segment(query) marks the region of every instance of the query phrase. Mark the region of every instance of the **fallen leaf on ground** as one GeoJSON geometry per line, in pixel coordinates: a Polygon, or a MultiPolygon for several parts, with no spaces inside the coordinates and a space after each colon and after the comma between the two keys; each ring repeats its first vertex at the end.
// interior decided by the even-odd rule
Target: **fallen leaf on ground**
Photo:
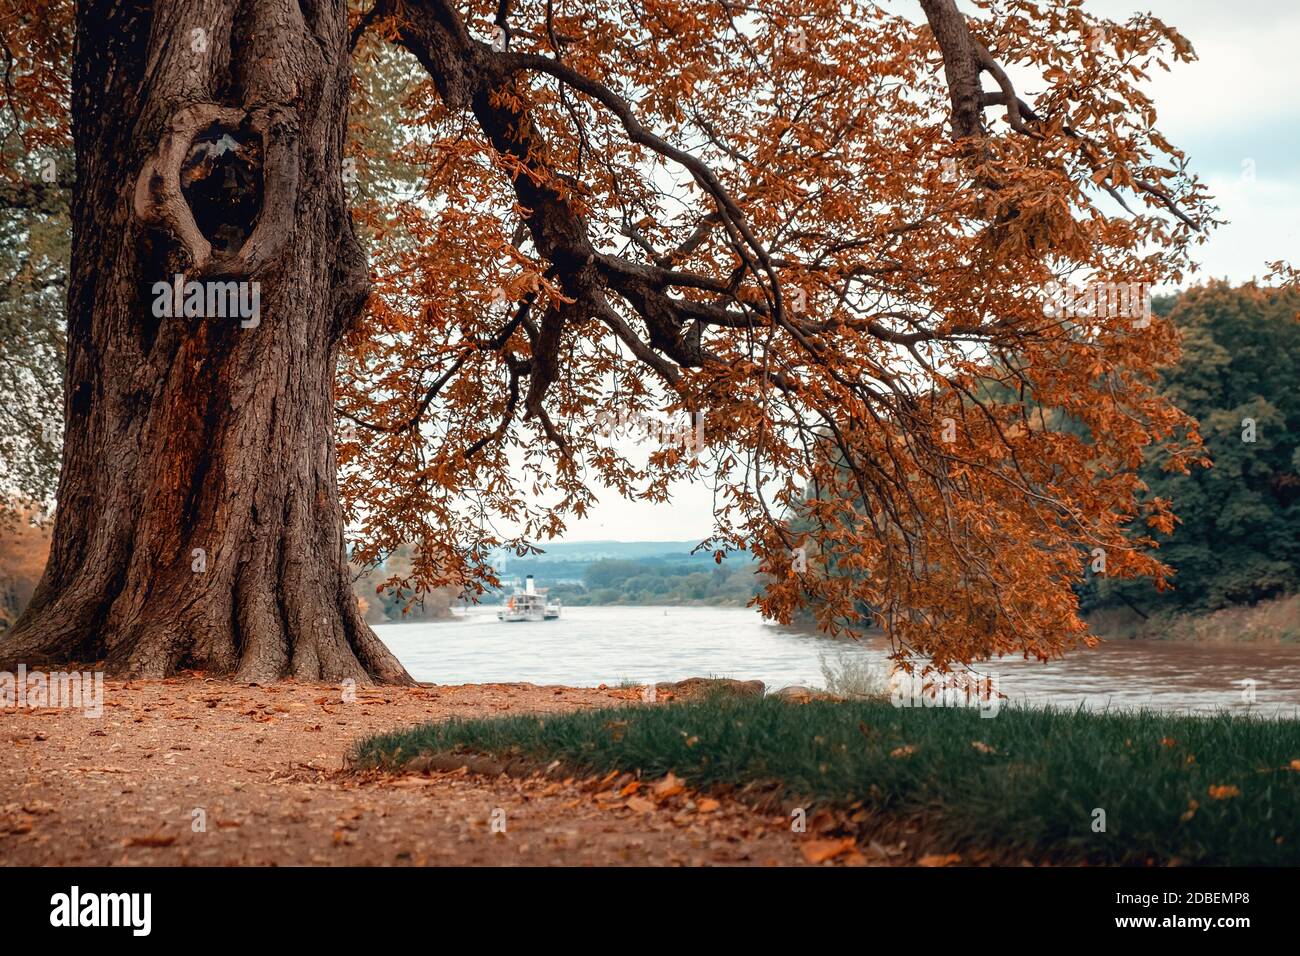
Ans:
{"type": "Polygon", "coordinates": [[[633,796],[628,798],[625,805],[632,810],[643,813],[653,812],[657,806],[650,800],[637,796],[633,796]]]}
{"type": "Polygon", "coordinates": [[[956,853],[943,855],[937,854],[923,856],[918,861],[918,865],[924,867],[945,867],[956,864],[961,862],[961,855],[956,853]]]}
{"type": "Polygon", "coordinates": [[[1240,789],[1234,785],[1211,785],[1208,791],[1211,798],[1217,800],[1229,799],[1240,795],[1240,789]]]}
{"type": "Polygon", "coordinates": [[[680,779],[676,778],[671,772],[653,785],[651,789],[656,799],[661,800],[677,795],[684,792],[685,788],[680,779]]]}
{"type": "Polygon", "coordinates": [[[808,840],[801,847],[802,854],[809,863],[818,864],[837,857],[854,850],[857,845],[853,837],[848,837],[837,840],[808,840]]]}

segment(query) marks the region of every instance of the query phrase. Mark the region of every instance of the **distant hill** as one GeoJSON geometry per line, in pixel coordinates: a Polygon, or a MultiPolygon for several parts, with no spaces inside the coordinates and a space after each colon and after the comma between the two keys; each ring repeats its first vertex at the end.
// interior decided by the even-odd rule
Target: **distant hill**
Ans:
{"type": "MultiPolygon", "coordinates": [[[[667,556],[686,558],[699,542],[695,540],[683,541],[605,541],[549,542],[541,546],[546,553],[519,560],[512,555],[505,555],[508,566],[520,560],[541,563],[560,561],[580,563],[588,563],[592,561],[618,559],[627,560],[667,556]]],[[[698,556],[712,561],[711,555],[703,554],[698,556]]]]}

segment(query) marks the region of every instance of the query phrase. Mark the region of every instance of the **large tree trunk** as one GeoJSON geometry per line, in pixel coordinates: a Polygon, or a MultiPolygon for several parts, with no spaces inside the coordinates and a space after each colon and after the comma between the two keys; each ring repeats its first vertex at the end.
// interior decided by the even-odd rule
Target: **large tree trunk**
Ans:
{"type": "Polygon", "coordinates": [[[332,400],[339,337],[362,311],[369,284],[365,260],[353,234],[341,178],[350,66],[344,0],[95,0],[79,4],[73,80],[73,129],[77,163],[68,318],[66,437],[51,556],[30,608],[0,645],[0,660],[31,664],[106,659],[111,671],[150,677],[193,666],[246,679],[411,680],[360,616],[350,585],[336,477],[332,400]],[[186,281],[237,281],[248,305],[256,282],[261,308],[255,317],[157,317],[154,285],[180,273],[186,281]]]}

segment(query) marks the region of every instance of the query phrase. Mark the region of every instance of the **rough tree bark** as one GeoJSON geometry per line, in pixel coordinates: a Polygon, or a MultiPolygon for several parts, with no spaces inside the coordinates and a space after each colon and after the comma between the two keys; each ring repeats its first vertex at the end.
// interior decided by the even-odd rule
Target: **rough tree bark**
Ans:
{"type": "Polygon", "coordinates": [[[351,591],[337,488],[331,392],[339,338],[363,308],[369,285],[365,258],[354,237],[341,178],[350,65],[345,0],[88,0],[79,4],[73,76],[73,133],[77,160],[68,320],[66,435],[51,556],[31,606],[0,645],[0,662],[106,661],[111,671],[153,677],[191,666],[258,682],[280,678],[405,682],[411,679],[362,619],[351,591]],[[256,283],[261,308],[254,319],[156,316],[154,286],[181,273],[186,281],[256,283]]]}

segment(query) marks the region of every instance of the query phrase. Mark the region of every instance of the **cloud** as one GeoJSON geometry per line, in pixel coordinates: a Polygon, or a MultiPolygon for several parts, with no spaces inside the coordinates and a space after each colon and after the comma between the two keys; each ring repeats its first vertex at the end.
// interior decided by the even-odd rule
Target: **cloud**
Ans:
{"type": "Polygon", "coordinates": [[[1268,178],[1258,174],[1254,180],[1240,174],[1234,177],[1208,177],[1207,186],[1216,197],[1222,209],[1221,217],[1231,221],[1215,231],[1205,245],[1196,251],[1194,256],[1203,266],[1198,278],[1226,278],[1234,282],[1242,282],[1265,274],[1267,262],[1281,259],[1300,264],[1300,181],[1268,178]]]}

